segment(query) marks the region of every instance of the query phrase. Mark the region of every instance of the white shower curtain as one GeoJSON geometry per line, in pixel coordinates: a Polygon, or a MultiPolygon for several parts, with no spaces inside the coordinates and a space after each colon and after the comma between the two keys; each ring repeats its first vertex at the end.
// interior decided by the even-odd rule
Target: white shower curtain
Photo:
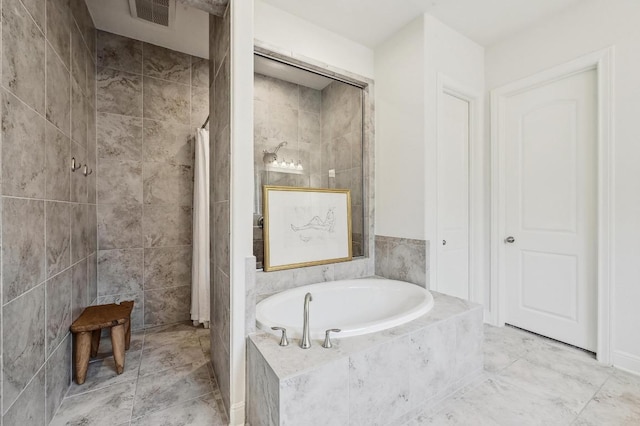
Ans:
{"type": "Polygon", "coordinates": [[[192,276],[191,318],[195,327],[201,323],[209,329],[210,315],[210,247],[209,240],[210,236],[209,207],[209,177],[210,173],[209,156],[209,130],[199,128],[196,135],[194,181],[193,210],[193,241],[192,276]]]}

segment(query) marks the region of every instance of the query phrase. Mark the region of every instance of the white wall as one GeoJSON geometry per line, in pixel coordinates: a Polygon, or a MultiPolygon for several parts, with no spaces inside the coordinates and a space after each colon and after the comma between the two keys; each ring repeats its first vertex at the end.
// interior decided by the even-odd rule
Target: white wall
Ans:
{"type": "MultiPolygon", "coordinates": [[[[484,48],[426,13],[424,18],[425,28],[424,32],[426,57],[425,80],[425,140],[424,165],[426,172],[425,201],[425,239],[432,241],[430,253],[430,266],[429,270],[431,287],[437,289],[436,274],[437,233],[437,155],[439,76],[448,78],[464,91],[466,96],[478,96],[479,105],[483,105],[484,81],[484,48]]],[[[470,208],[478,214],[470,220],[477,224],[475,231],[475,243],[481,247],[483,231],[488,228],[488,221],[485,225],[482,210],[483,193],[477,193],[483,191],[483,186],[476,184],[484,178],[481,167],[475,175],[470,174],[470,208]],[[478,205],[474,206],[476,200],[478,205]]],[[[474,277],[479,285],[484,286],[482,270],[483,262],[479,262],[474,270],[470,270],[470,276],[474,277]]],[[[482,157],[474,154],[483,152],[476,146],[470,146],[470,163],[482,161],[482,157]]],[[[473,135],[481,123],[471,123],[470,131],[473,135]]],[[[472,299],[477,302],[482,302],[482,298],[472,295],[472,299]]],[[[480,117],[478,121],[482,121],[482,111],[478,111],[480,117]]],[[[472,135],[471,144],[482,141],[474,140],[472,135]]]]}
{"type": "Polygon", "coordinates": [[[376,91],[375,95],[376,111],[376,180],[375,203],[376,210],[375,231],[376,235],[421,239],[425,238],[424,222],[425,210],[424,190],[425,186],[424,147],[424,129],[423,120],[425,115],[424,100],[424,19],[420,17],[403,28],[375,50],[375,59],[376,91]]]}
{"type": "Polygon", "coordinates": [[[581,56],[610,46],[615,45],[614,72],[614,129],[615,133],[614,174],[614,193],[615,227],[613,239],[614,263],[612,318],[612,345],[614,365],[640,373],[640,310],[638,306],[640,295],[640,171],[638,164],[640,153],[637,123],[640,112],[640,27],[640,3],[636,0],[590,0],[548,19],[544,23],[489,48],[486,53],[486,83],[489,90],[581,56]]]}
{"type": "Polygon", "coordinates": [[[307,57],[350,72],[373,79],[374,69],[373,50],[314,24],[259,0],[254,1],[254,36],[256,40],[272,45],[280,50],[284,50],[295,56],[307,57]]]}
{"type": "Polygon", "coordinates": [[[231,0],[231,75],[231,149],[230,238],[230,275],[231,285],[230,330],[231,336],[230,349],[231,387],[229,421],[230,425],[245,425],[245,352],[246,348],[245,331],[245,307],[247,284],[252,290],[254,283],[246,283],[255,276],[247,277],[246,258],[253,258],[253,234],[251,225],[253,218],[253,135],[253,6],[253,2],[244,0],[231,0]]]}
{"type": "MultiPolygon", "coordinates": [[[[445,76],[471,92],[477,93],[482,98],[484,90],[484,49],[429,15],[425,14],[400,30],[375,49],[376,100],[376,235],[435,240],[437,229],[437,138],[438,76],[445,76]]],[[[430,252],[430,287],[435,288],[435,248],[432,244],[430,252]]]]}

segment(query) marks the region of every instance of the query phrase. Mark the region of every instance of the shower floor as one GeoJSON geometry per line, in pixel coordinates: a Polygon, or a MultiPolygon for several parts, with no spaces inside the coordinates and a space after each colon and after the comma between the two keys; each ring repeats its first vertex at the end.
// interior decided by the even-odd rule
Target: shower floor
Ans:
{"type": "Polygon", "coordinates": [[[82,385],[72,384],[50,425],[81,425],[85,426],[104,425],[112,426],[170,425],[179,424],[219,426],[227,424],[220,394],[210,363],[210,346],[209,331],[186,323],[160,327],[132,333],[131,346],[126,354],[125,369],[121,375],[116,374],[111,351],[110,338],[102,338],[99,356],[90,363],[86,382],[82,385]]]}

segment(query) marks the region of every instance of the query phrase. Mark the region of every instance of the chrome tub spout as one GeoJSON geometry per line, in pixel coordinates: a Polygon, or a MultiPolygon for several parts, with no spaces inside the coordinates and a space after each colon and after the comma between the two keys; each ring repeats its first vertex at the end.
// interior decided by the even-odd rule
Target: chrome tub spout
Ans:
{"type": "Polygon", "coordinates": [[[309,303],[313,300],[311,293],[306,293],[304,301],[304,306],[303,329],[303,334],[301,342],[300,347],[304,349],[307,349],[311,347],[311,342],[309,336],[309,303]]]}

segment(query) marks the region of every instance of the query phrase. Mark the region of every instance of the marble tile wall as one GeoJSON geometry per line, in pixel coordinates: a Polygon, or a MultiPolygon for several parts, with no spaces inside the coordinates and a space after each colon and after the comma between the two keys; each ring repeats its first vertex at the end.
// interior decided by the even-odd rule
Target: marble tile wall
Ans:
{"type": "Polygon", "coordinates": [[[428,276],[429,264],[429,241],[401,238],[375,235],[375,274],[381,277],[414,283],[424,287],[429,288],[428,276]]]}
{"type": "Polygon", "coordinates": [[[40,0],[36,1],[4,0],[1,6],[1,45],[0,110],[1,130],[0,201],[2,266],[0,320],[1,371],[0,425],[46,425],[54,415],[69,387],[71,378],[71,337],[68,331],[71,323],[85,307],[95,302],[97,297],[96,266],[96,154],[95,27],[83,0],[40,0]],[[71,157],[95,172],[85,177],[82,169],[71,172],[71,157]]]}
{"type": "Polygon", "coordinates": [[[322,171],[335,170],[335,177],[329,177],[327,172],[323,176],[323,186],[331,188],[347,189],[351,190],[352,228],[352,248],[354,257],[364,256],[363,181],[363,116],[362,89],[345,83],[334,81],[322,90],[322,151],[321,155],[322,171]]]}
{"type": "Polygon", "coordinates": [[[326,176],[324,185],[321,177],[328,172],[321,170],[322,136],[322,91],[256,73],[254,77],[254,169],[256,188],[254,230],[254,254],[257,260],[257,268],[261,269],[264,256],[263,250],[264,244],[261,228],[257,227],[257,219],[262,216],[262,185],[272,185],[306,187],[326,187],[326,176]],[[263,159],[263,150],[273,151],[282,142],[288,143],[277,151],[278,160],[301,162],[304,168],[303,174],[294,174],[265,170],[263,159]]]}
{"type": "Polygon", "coordinates": [[[256,73],[254,77],[254,167],[256,190],[254,224],[254,255],[257,259],[257,268],[262,269],[264,245],[262,230],[258,225],[258,220],[262,215],[262,185],[270,185],[351,189],[352,202],[352,221],[353,257],[364,255],[363,166],[362,89],[335,80],[321,91],[256,73]],[[291,174],[274,171],[266,171],[263,159],[263,150],[273,151],[283,140],[288,143],[278,151],[278,160],[303,162],[304,174],[291,174]],[[335,170],[335,177],[329,177],[329,169],[335,170]]]}
{"type": "Polygon", "coordinates": [[[97,32],[97,145],[98,303],[108,303],[134,299],[133,327],[137,329],[188,320],[190,316],[193,164],[195,127],[201,126],[209,113],[209,60],[204,59],[103,31],[97,32]]]}
{"type": "Polygon", "coordinates": [[[231,90],[230,73],[230,11],[228,7],[222,17],[210,15],[209,25],[210,77],[210,99],[209,106],[211,119],[210,180],[210,209],[211,227],[210,231],[211,243],[210,259],[211,269],[212,319],[211,330],[211,359],[222,397],[223,403],[228,414],[230,407],[230,361],[230,312],[231,306],[230,285],[230,186],[231,182],[230,169],[231,156],[230,115],[231,90]]]}

